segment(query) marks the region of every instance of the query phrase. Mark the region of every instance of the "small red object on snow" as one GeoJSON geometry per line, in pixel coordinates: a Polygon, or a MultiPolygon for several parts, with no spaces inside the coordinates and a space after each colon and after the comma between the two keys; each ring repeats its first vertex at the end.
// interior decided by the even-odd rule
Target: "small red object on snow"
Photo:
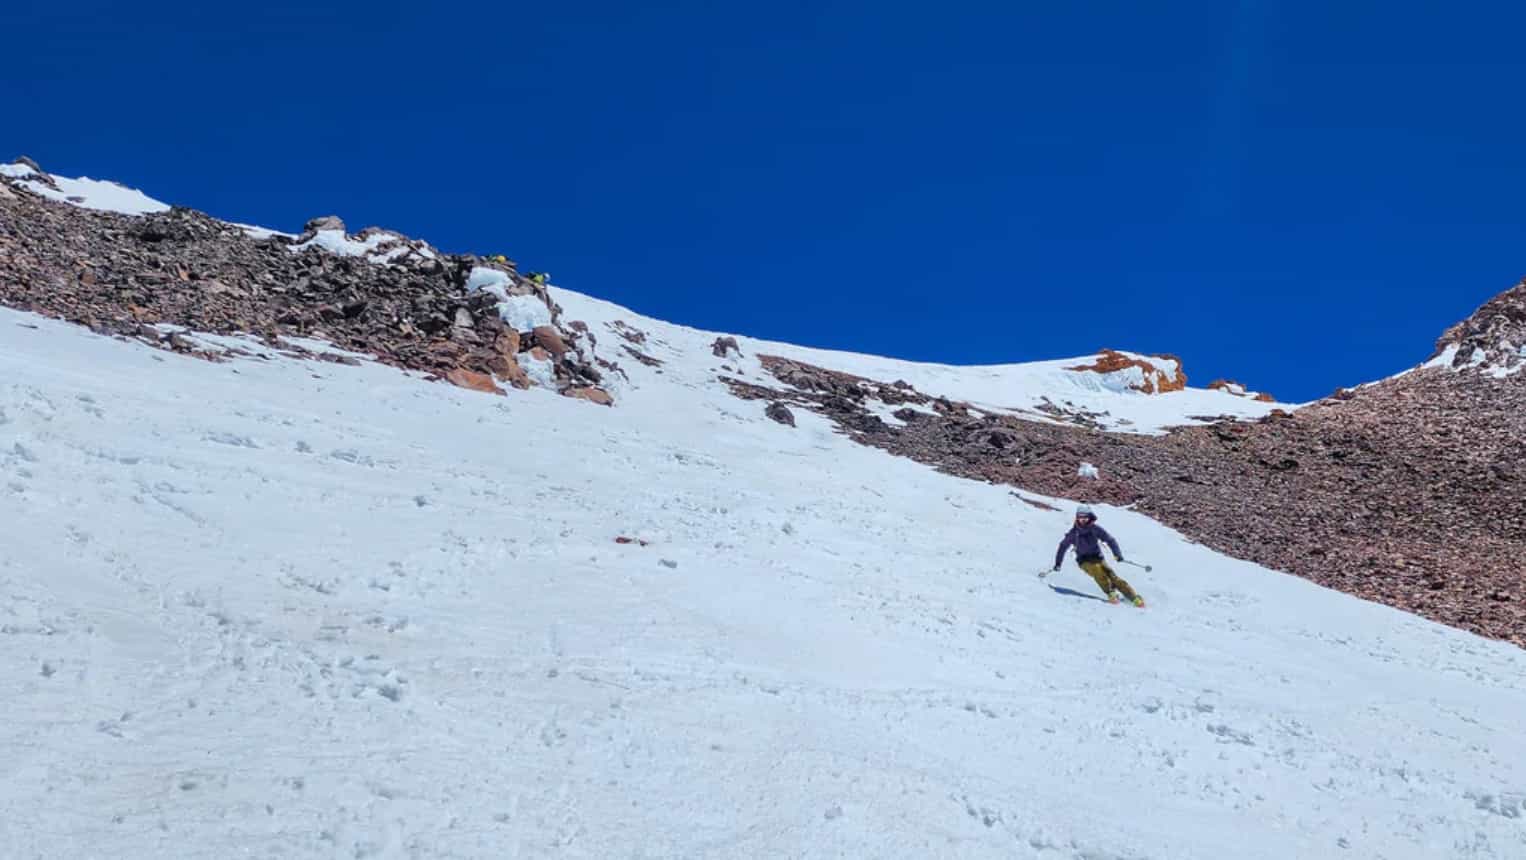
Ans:
{"type": "Polygon", "coordinates": [[[629,544],[634,543],[644,547],[649,545],[649,541],[622,536],[618,536],[614,539],[616,543],[623,544],[629,544]]]}

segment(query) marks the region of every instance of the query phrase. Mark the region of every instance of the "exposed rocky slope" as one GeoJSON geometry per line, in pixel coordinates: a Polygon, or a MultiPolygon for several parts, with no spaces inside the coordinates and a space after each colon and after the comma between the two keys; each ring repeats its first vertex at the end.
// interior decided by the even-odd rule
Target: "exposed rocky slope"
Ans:
{"type": "Polygon", "coordinates": [[[300,237],[237,226],[182,207],[137,216],[91,209],[44,197],[54,182],[32,162],[19,162],[0,179],[0,303],[78,322],[100,332],[141,338],[173,350],[195,351],[195,344],[164,325],[211,333],[250,333],[274,342],[285,336],[313,337],[399,367],[425,371],[465,386],[498,392],[500,384],[526,388],[535,379],[570,395],[607,403],[610,396],[598,386],[619,367],[594,355],[593,336],[570,321],[565,326],[543,283],[520,274],[511,260],[439,253],[423,243],[375,228],[351,236],[337,217],[314,219],[300,237]]]}
{"type": "Polygon", "coordinates": [[[739,397],[773,400],[775,414],[800,406],[826,414],[853,438],[955,474],[1079,500],[1129,504],[1217,550],[1479,633],[1526,646],[1526,618],[1516,560],[1526,554],[1526,375],[1518,374],[1520,345],[1526,342],[1525,283],[1496,298],[1445,334],[1437,347],[1438,360],[1406,374],[1258,421],[1223,421],[1207,427],[1181,428],[1159,437],[1097,432],[1084,426],[1034,422],[986,412],[910,389],[786,360],[764,358],[780,387],[726,378],[739,397]],[[1096,464],[1098,477],[1084,476],[1081,463],[1096,464]],[[894,424],[879,415],[895,406],[894,424]]]}

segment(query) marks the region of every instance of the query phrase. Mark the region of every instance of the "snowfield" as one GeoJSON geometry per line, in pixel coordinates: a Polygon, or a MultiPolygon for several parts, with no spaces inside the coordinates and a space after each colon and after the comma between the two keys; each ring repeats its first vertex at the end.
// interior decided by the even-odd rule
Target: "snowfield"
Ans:
{"type": "MultiPolygon", "coordinates": [[[[622,361],[631,376],[613,410],[535,390],[494,398],[384,368],[300,362],[271,353],[215,364],[95,336],[66,324],[0,309],[0,683],[7,709],[0,731],[0,836],[11,858],[991,857],[996,858],[1517,858],[1526,856],[1526,662],[1521,651],[1212,553],[1131,511],[1102,509],[1102,521],[1151,572],[1120,568],[1151,604],[1147,611],[1104,605],[1075,566],[1041,581],[1070,515],[1033,509],[1001,488],[959,480],[850,442],[806,412],[792,430],[724,392],[704,333],[647,322],[601,302],[557,291],[571,318],[590,321],[607,355],[621,342],[604,324],[617,314],[646,330],[659,369],[622,361]]],[[[977,387],[949,367],[909,381],[937,394],[937,381],[977,387]]],[[[733,369],[755,378],[753,341],[733,369]]]]}

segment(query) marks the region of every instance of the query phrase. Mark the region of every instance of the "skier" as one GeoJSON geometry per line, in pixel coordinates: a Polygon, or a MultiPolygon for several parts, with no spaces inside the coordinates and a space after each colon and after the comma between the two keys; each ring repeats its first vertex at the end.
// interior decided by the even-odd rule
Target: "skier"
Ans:
{"type": "Polygon", "coordinates": [[[1111,603],[1118,603],[1121,597],[1142,608],[1145,604],[1142,598],[1105,563],[1099,541],[1108,544],[1118,562],[1123,562],[1123,555],[1116,539],[1096,523],[1097,517],[1089,506],[1081,505],[1076,509],[1075,524],[1066,534],[1059,545],[1053,568],[1054,573],[1059,571],[1066,552],[1070,547],[1075,546],[1077,565],[1093,578],[1111,603]]]}

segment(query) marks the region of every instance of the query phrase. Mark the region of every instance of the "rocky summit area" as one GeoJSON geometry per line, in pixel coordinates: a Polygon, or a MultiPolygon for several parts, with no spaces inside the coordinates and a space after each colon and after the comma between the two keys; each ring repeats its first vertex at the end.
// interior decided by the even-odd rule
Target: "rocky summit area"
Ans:
{"type": "Polygon", "coordinates": [[[156,346],[216,358],[176,329],[213,334],[246,334],[300,353],[309,351],[296,338],[321,341],[399,367],[421,371],[465,387],[501,393],[504,388],[541,384],[600,404],[613,402],[603,383],[620,366],[595,355],[593,335],[574,321],[564,323],[542,280],[522,274],[508,258],[440,253],[426,244],[374,227],[351,235],[336,216],[312,219],[299,237],[239,226],[181,207],[137,215],[92,209],[47,193],[57,185],[35,162],[20,158],[0,174],[0,304],[77,322],[101,333],[141,339],[156,346]]]}
{"type": "Polygon", "coordinates": [[[954,474],[1081,501],[1130,505],[1217,551],[1308,578],[1327,586],[1526,648],[1526,617],[1518,559],[1526,555],[1526,376],[1520,372],[1526,336],[1525,282],[1497,297],[1441,336],[1431,362],[1396,377],[1337,393],[1324,400],[1254,421],[1228,419],[1151,436],[1101,432],[1078,420],[1042,422],[977,409],[966,403],[928,396],[902,383],[871,380],[772,356],[762,359],[778,386],[725,377],[735,395],[769,401],[769,415],[792,422],[791,406],[823,413],[854,439],[954,474]],[[894,424],[879,416],[892,409],[894,424]]]}

